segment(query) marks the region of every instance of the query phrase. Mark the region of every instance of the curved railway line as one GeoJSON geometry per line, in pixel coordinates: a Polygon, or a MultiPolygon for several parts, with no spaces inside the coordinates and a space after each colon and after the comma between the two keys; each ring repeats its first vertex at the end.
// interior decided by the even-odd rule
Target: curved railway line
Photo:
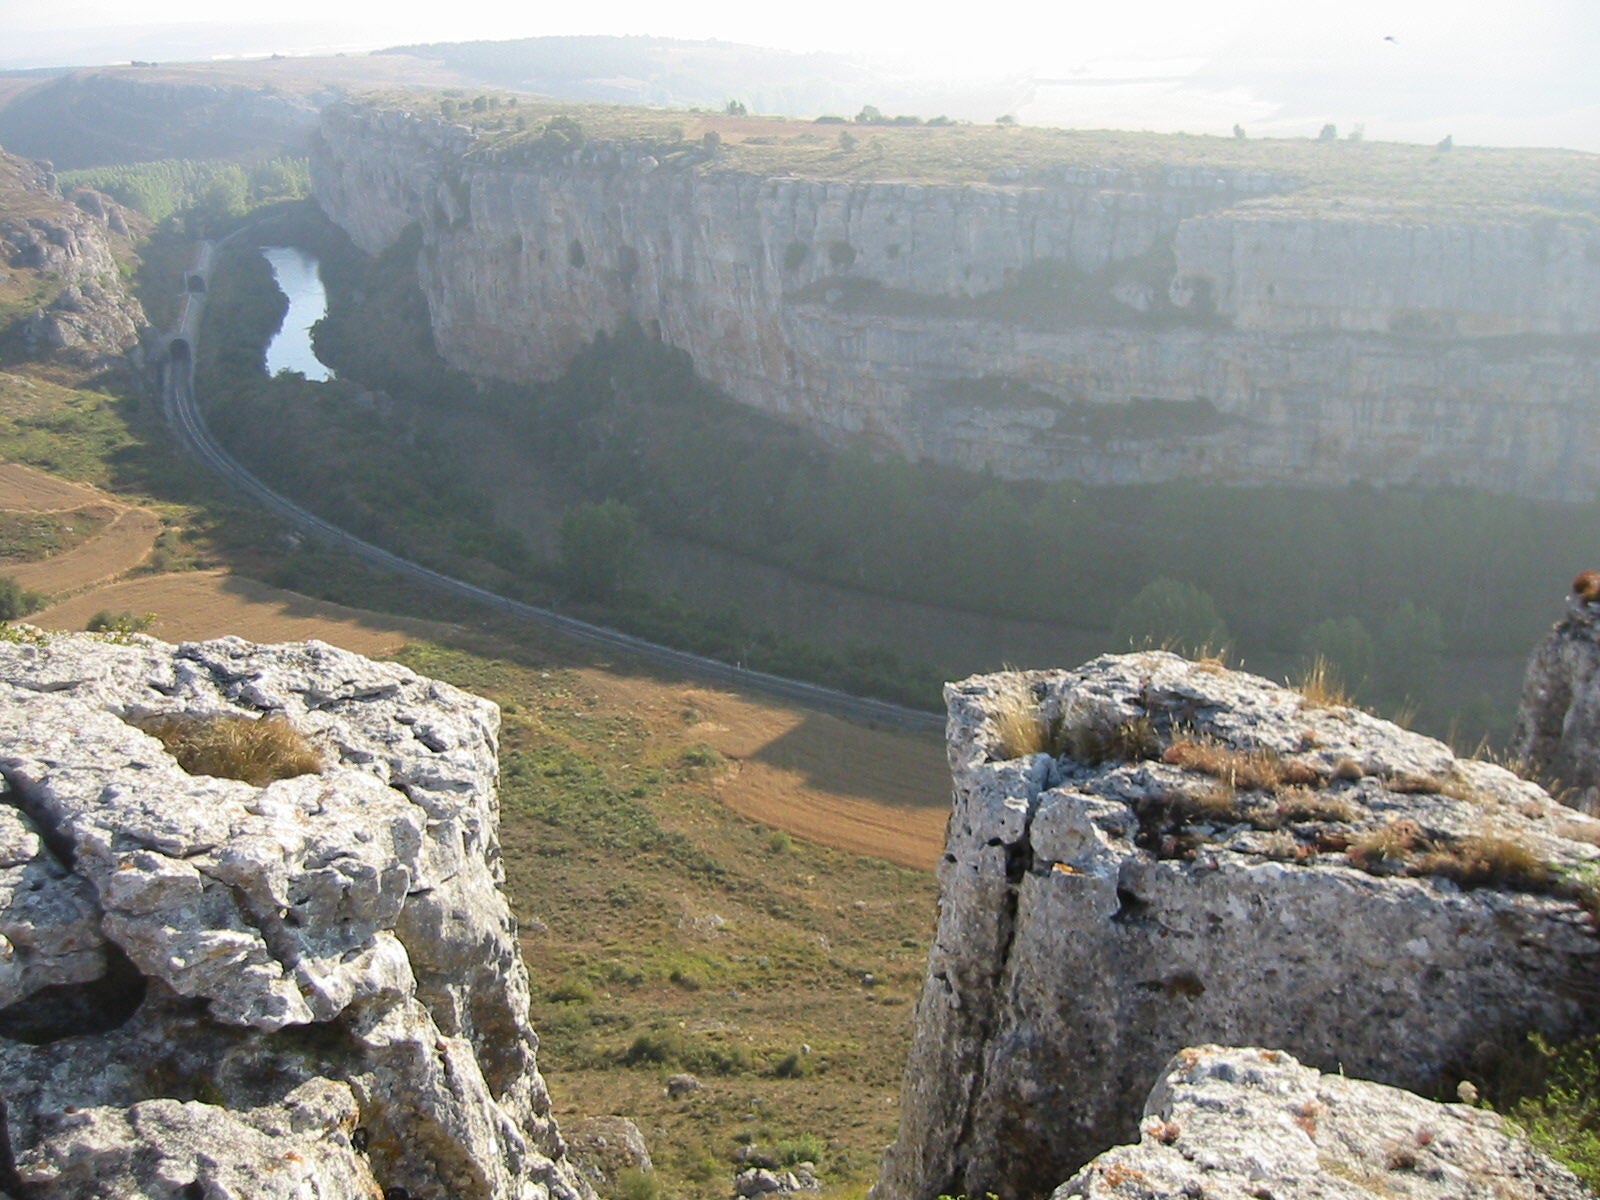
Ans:
{"type": "Polygon", "coordinates": [[[203,242],[193,276],[199,276],[200,291],[191,284],[177,331],[169,338],[163,383],[163,410],[167,423],[201,463],[238,490],[302,532],[374,566],[592,646],[612,650],[705,679],[750,688],[856,719],[914,730],[943,729],[942,715],[852,694],[824,686],[749,669],[677,649],[504,596],[398,556],[319,517],[266,485],[233,457],[212,436],[197,405],[194,383],[194,363],[201,321],[217,243],[203,242]]]}

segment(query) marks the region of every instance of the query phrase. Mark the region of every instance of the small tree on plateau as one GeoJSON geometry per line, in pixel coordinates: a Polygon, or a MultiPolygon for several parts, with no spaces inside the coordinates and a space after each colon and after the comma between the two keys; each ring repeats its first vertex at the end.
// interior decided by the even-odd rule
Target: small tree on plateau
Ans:
{"type": "Polygon", "coordinates": [[[1192,584],[1160,577],[1146,585],[1117,616],[1113,631],[1113,641],[1118,649],[1170,648],[1179,653],[1189,655],[1221,649],[1228,640],[1228,631],[1210,595],[1192,584]]]}
{"type": "Polygon", "coordinates": [[[559,532],[561,566],[567,585],[576,596],[592,599],[605,599],[614,596],[631,581],[638,569],[642,537],[637,518],[632,507],[618,501],[608,500],[602,503],[582,503],[568,510],[563,517],[559,532]]]}

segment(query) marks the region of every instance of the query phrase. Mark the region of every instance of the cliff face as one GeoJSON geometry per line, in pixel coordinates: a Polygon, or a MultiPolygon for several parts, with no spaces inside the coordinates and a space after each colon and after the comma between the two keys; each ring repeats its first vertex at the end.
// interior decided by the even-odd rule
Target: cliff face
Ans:
{"type": "Polygon", "coordinates": [[[1521,702],[1510,749],[1527,772],[1565,790],[1563,800],[1592,814],[1600,807],[1600,606],[1580,595],[1570,596],[1566,613],[1533,654],[1526,671],[1521,702]]]}
{"type": "Polygon", "coordinates": [[[1591,401],[1600,385],[1600,356],[1513,339],[1600,333],[1600,235],[1582,226],[1458,218],[1429,223],[1384,212],[1290,216],[1287,181],[1264,175],[1176,168],[1155,179],[1078,168],[1047,184],[934,185],[765,178],[724,169],[693,147],[663,157],[607,143],[522,161],[496,161],[463,129],[393,111],[329,108],[313,150],[314,190],[325,211],[371,254],[417,223],[423,231],[420,274],[441,352],[462,368],[519,380],[550,377],[591,337],[632,319],[690,354],[698,371],[740,400],[839,439],[1013,477],[1140,482],[1184,476],[1248,482],[1468,485],[1545,498],[1588,499],[1596,487],[1580,465],[1600,443],[1591,401]]]}
{"type": "Polygon", "coordinates": [[[379,1194],[505,1200],[582,1200],[590,1191],[569,1165],[535,1058],[536,1039],[527,1022],[528,982],[500,881],[495,746],[498,710],[445,685],[317,643],[263,648],[232,639],[174,647],[141,638],[120,646],[80,635],[0,643],[0,1089],[0,1188],[31,1197],[249,1195],[359,1200],[379,1194]],[[322,770],[262,785],[189,774],[145,727],[153,717],[200,722],[227,715],[282,718],[310,737],[324,757],[322,770]]]}
{"type": "Polygon", "coordinates": [[[111,199],[89,189],[78,189],[65,199],[57,194],[54,177],[45,166],[0,152],[0,333],[10,323],[27,353],[63,353],[92,365],[105,362],[136,345],[146,321],[141,304],[124,288],[116,256],[117,249],[127,251],[130,232],[127,213],[111,199]]]}
{"type": "Polygon", "coordinates": [[[1600,823],[1573,813],[1504,769],[1457,758],[1443,745],[1350,709],[1324,707],[1260,678],[1151,653],[1099,659],[1073,672],[980,677],[946,688],[954,798],[941,879],[940,913],[903,1090],[901,1128],[875,1192],[879,1200],[931,1200],[941,1194],[1041,1196],[1109,1146],[1133,1137],[1149,1081],[1180,1048],[1207,1042],[1280,1048],[1317,1067],[1426,1093],[1461,1077],[1484,1047],[1518,1041],[1529,1028],[1560,1036],[1594,1027],[1589,998],[1600,979],[1594,896],[1581,885],[1600,856],[1600,823]]]}

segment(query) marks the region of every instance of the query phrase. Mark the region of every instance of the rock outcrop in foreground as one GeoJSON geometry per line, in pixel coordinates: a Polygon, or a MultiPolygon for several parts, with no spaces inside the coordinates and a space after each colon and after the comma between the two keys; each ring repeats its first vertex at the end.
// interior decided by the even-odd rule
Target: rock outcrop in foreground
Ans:
{"type": "Polygon", "coordinates": [[[1521,704],[1510,750],[1526,772],[1563,789],[1562,800],[1591,813],[1600,809],[1600,605],[1575,594],[1569,599],[1568,610],[1532,656],[1525,677],[1521,704]]]}
{"type": "Polygon", "coordinates": [[[1272,1197],[1276,1200],[1326,1200],[1401,1195],[1426,1200],[1474,1196],[1502,1200],[1579,1200],[1590,1195],[1570,1172],[1534,1151],[1493,1113],[1459,1104],[1436,1104],[1401,1090],[1313,1070],[1278,1051],[1204,1046],[1181,1051],[1166,1067],[1147,1102],[1138,1145],[1117,1148],[1100,1156],[1055,1192],[1053,1200],[1102,1200],[1153,1196],[1272,1197]]]}
{"type": "Polygon", "coordinates": [[[215,1196],[534,1200],[578,1200],[590,1193],[569,1164],[535,1060],[536,1037],[527,1022],[527,978],[500,883],[495,706],[392,664],[376,663],[318,643],[263,648],[233,638],[174,647],[140,637],[119,645],[80,635],[0,643],[0,1185],[0,1189],[43,1198],[215,1196]],[[170,713],[195,721],[226,714],[285,717],[321,750],[324,769],[262,786],[189,774],[141,724],[170,713]]]}
{"type": "Polygon", "coordinates": [[[1098,659],[1075,671],[980,677],[946,688],[954,801],[941,877],[940,913],[902,1098],[902,1124],[876,1192],[880,1200],[929,1200],[941,1194],[1043,1196],[1109,1146],[1133,1138],[1149,1082],[1180,1048],[1205,1043],[1272,1047],[1326,1070],[1425,1092],[1463,1077],[1479,1055],[1537,1028],[1557,1037],[1593,1028],[1600,985],[1600,943],[1593,923],[1600,823],[1555,803],[1543,790],[1491,764],[1457,759],[1446,746],[1349,708],[1321,704],[1263,679],[1158,652],[1098,659]]]}

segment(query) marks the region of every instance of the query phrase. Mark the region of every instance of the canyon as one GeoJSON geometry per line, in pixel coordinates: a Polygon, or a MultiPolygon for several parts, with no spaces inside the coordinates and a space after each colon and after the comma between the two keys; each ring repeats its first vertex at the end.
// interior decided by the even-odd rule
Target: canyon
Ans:
{"type": "Polygon", "coordinates": [[[1189,478],[1231,483],[1469,487],[1579,503],[1597,492],[1585,465],[1600,446],[1594,399],[1600,391],[1600,234],[1581,200],[1553,196],[1548,210],[1519,203],[1419,204],[1375,186],[1345,199],[1307,196],[1296,173],[1183,163],[1163,169],[1084,165],[996,170],[980,182],[837,178],[746,170],[717,143],[593,139],[516,145],[404,107],[335,104],[324,110],[312,153],[314,195],[325,212],[369,255],[420,231],[417,270],[441,354],[460,368],[509,380],[551,379],[594,336],[634,325],[689,354],[697,371],[737,400],[802,425],[834,441],[1016,479],[1072,479],[1096,485],[1189,478]]]}

